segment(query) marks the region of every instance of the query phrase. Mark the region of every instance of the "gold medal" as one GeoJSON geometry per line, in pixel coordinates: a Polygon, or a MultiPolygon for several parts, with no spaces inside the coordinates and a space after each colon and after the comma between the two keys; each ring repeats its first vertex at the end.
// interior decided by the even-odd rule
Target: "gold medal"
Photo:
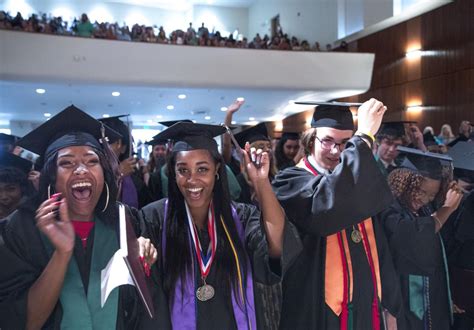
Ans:
{"type": "Polygon", "coordinates": [[[362,240],[362,236],[361,232],[353,227],[353,230],[351,234],[351,238],[354,243],[360,243],[362,240]]]}

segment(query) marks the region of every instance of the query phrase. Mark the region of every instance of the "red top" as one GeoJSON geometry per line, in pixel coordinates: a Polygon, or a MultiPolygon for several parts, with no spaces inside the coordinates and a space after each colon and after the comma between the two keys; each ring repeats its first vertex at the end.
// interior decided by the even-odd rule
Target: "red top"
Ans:
{"type": "Polygon", "coordinates": [[[95,222],[93,221],[78,221],[72,220],[72,223],[76,234],[80,237],[83,247],[86,248],[87,243],[87,239],[89,235],[90,232],[94,226],[95,222]]]}

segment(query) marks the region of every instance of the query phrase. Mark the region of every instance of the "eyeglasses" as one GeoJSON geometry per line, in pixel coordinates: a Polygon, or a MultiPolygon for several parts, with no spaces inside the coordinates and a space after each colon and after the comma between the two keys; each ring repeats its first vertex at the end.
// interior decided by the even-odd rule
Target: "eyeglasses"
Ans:
{"type": "Polygon", "coordinates": [[[320,142],[323,149],[328,150],[332,150],[337,147],[338,150],[341,151],[345,146],[347,142],[348,141],[340,142],[342,143],[337,143],[330,139],[324,139],[322,140],[320,139],[316,136],[315,138],[320,142]],[[341,148],[342,146],[342,149],[341,148]]]}

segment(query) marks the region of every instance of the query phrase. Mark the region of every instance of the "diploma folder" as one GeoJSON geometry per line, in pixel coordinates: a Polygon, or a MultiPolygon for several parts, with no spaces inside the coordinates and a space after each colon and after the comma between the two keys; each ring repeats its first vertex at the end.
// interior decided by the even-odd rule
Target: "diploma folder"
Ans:
{"type": "Polygon", "coordinates": [[[140,260],[139,249],[139,244],[134,230],[129,219],[128,213],[126,214],[124,205],[120,204],[119,209],[120,233],[120,250],[122,251],[122,255],[141,299],[151,319],[154,317],[154,305],[148,285],[148,281],[142,264],[140,260]]]}

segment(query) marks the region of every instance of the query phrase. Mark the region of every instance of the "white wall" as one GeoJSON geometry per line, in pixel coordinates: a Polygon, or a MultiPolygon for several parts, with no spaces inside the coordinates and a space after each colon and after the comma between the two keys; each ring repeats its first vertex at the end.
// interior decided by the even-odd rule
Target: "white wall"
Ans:
{"type": "Polygon", "coordinates": [[[227,37],[229,33],[233,33],[237,29],[239,30],[239,34],[243,34],[244,37],[249,37],[248,35],[249,17],[247,8],[234,8],[215,6],[197,5],[193,7],[193,26],[196,32],[204,21],[206,27],[211,31],[215,28],[216,31],[220,31],[221,35],[227,37]]]}
{"type": "Polygon", "coordinates": [[[392,16],[393,14],[393,0],[364,0],[363,4],[364,12],[364,27],[370,26],[384,20],[392,16]]]}
{"type": "Polygon", "coordinates": [[[333,0],[294,0],[290,1],[280,0],[259,0],[249,8],[249,32],[250,38],[254,37],[257,32],[262,36],[267,33],[270,37],[271,25],[271,19],[277,15],[280,15],[280,24],[284,32],[291,36],[295,36],[301,40],[305,39],[312,43],[317,41],[322,45],[332,42],[337,39],[337,1],[333,0]]]}

